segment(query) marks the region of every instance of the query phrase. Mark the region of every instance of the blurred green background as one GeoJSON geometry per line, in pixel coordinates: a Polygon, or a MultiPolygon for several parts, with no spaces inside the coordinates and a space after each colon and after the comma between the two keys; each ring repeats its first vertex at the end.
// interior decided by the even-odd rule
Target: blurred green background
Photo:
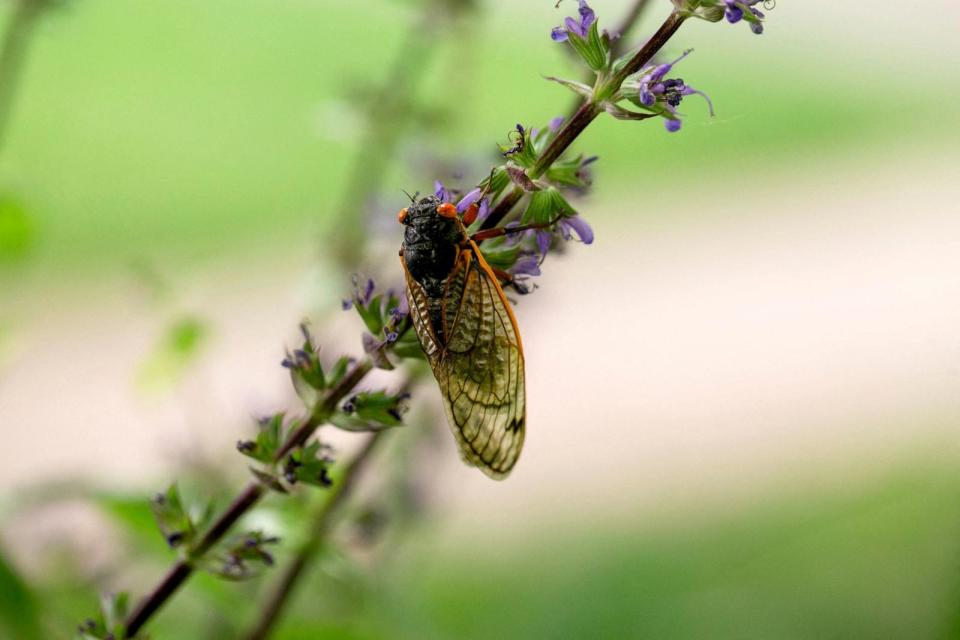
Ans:
{"type": "MultiPolygon", "coordinates": [[[[668,135],[659,124],[598,120],[576,147],[598,156],[595,192],[579,205],[597,233],[597,244],[548,261],[539,293],[517,306],[529,356],[531,438],[517,474],[499,486],[458,465],[445,432],[422,470],[426,511],[370,547],[345,533],[323,558],[277,638],[494,637],[795,638],[943,638],[960,631],[960,483],[956,475],[960,372],[957,194],[958,102],[956,6],[929,2],[921,13],[884,4],[778,1],[760,38],[741,25],[688,23],[669,46],[668,57],[695,46],[676,74],[712,97],[718,116],[688,97],[684,130],[668,135]]],[[[539,125],[569,109],[570,95],[541,76],[578,74],[571,61],[547,36],[573,3],[488,1],[450,25],[417,2],[289,0],[75,0],[37,20],[0,156],[0,426],[4,437],[0,580],[2,637],[64,637],[94,609],[97,589],[129,588],[139,596],[169,559],[142,500],[184,467],[221,498],[245,471],[230,448],[250,430],[249,415],[292,404],[277,362],[300,317],[311,314],[330,353],[359,351],[355,322],[330,313],[350,284],[332,257],[345,226],[369,236],[372,248],[361,268],[397,284],[395,212],[406,200],[400,189],[429,191],[436,176],[465,186],[483,177],[514,122],[539,125]],[[342,193],[370,126],[362,111],[374,87],[413,88],[416,116],[397,128],[398,142],[376,193],[342,193]],[[390,63],[413,27],[423,30],[422,63],[393,76],[390,63]],[[336,213],[355,194],[355,219],[336,213]]],[[[262,584],[233,585],[198,578],[156,621],[156,638],[233,637],[253,613],[262,584]]],[[[295,538],[293,507],[275,503],[265,510],[268,524],[295,538]]],[[[614,26],[629,2],[595,0],[602,26],[614,26]]],[[[654,28],[671,3],[655,0],[633,38],[654,28]]]]}

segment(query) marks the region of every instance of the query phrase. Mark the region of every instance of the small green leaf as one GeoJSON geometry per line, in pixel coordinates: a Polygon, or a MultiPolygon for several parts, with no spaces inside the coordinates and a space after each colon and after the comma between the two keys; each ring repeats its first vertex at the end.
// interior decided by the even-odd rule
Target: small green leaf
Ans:
{"type": "Polygon", "coordinates": [[[189,547],[196,534],[195,526],[184,508],[176,483],[173,483],[165,493],[157,494],[151,502],[151,509],[158,526],[168,544],[171,548],[184,547],[189,547]]]}
{"type": "Polygon", "coordinates": [[[548,76],[544,79],[561,84],[575,93],[584,97],[589,98],[593,97],[593,88],[583,83],[551,76],[548,76]]]}
{"type": "Polygon", "coordinates": [[[392,395],[382,391],[371,392],[366,391],[357,393],[346,401],[338,412],[331,417],[330,422],[341,429],[356,432],[378,431],[387,428],[402,425],[402,414],[405,409],[403,402],[408,398],[407,394],[392,395]]]}
{"type": "Polygon", "coordinates": [[[141,366],[139,376],[142,382],[151,387],[162,387],[176,381],[199,356],[208,341],[210,332],[208,324],[198,316],[187,314],[174,319],[166,329],[152,353],[141,366]]]}

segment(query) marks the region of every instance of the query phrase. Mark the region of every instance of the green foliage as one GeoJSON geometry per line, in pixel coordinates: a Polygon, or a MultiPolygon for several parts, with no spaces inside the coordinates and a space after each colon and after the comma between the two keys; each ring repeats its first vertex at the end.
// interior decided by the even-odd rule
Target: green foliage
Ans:
{"type": "Polygon", "coordinates": [[[9,561],[4,553],[0,549],[0,631],[4,630],[13,637],[22,640],[42,640],[41,624],[35,598],[28,584],[9,561]]]}
{"type": "Polygon", "coordinates": [[[410,397],[407,393],[391,394],[384,391],[364,391],[351,396],[331,418],[331,423],[345,430],[355,432],[370,432],[379,431],[385,428],[400,426],[402,422],[402,414],[406,410],[405,401],[410,397]]]}
{"type": "Polygon", "coordinates": [[[568,42],[576,52],[592,70],[597,71],[603,70],[607,65],[609,50],[609,43],[606,38],[599,35],[598,22],[594,21],[590,28],[586,38],[582,38],[576,33],[568,32],[568,42]]]}
{"type": "Polygon", "coordinates": [[[262,463],[269,464],[273,462],[277,453],[286,439],[289,433],[299,425],[299,421],[294,421],[290,424],[285,424],[285,414],[277,413],[272,416],[268,416],[258,421],[258,433],[254,441],[241,441],[237,442],[237,448],[242,454],[262,463]]]}
{"type": "Polygon", "coordinates": [[[166,328],[150,356],[143,363],[140,370],[140,380],[149,386],[156,387],[167,385],[178,379],[199,357],[208,342],[211,331],[207,321],[194,314],[185,314],[173,319],[166,328]]]}
{"type": "Polygon", "coordinates": [[[188,548],[193,542],[197,534],[197,529],[183,504],[176,484],[172,484],[165,493],[157,494],[151,502],[151,508],[156,522],[168,545],[172,548],[184,547],[188,548]]]}
{"type": "Polygon", "coordinates": [[[329,470],[334,461],[332,457],[332,449],[316,440],[303,447],[296,449],[288,456],[283,465],[283,476],[290,485],[300,482],[313,486],[328,487],[333,485],[329,475],[329,470]]]}
{"type": "Polygon", "coordinates": [[[234,581],[250,579],[261,575],[265,569],[272,567],[275,563],[273,555],[265,549],[269,545],[274,545],[280,541],[277,537],[267,536],[260,531],[252,531],[247,533],[231,536],[214,551],[204,558],[202,565],[205,570],[219,577],[234,581]]]}
{"type": "Polygon", "coordinates": [[[106,594],[101,597],[99,610],[96,617],[88,619],[78,627],[76,638],[80,640],[123,640],[127,639],[124,623],[128,612],[129,602],[129,595],[123,592],[116,594],[106,594]]]}

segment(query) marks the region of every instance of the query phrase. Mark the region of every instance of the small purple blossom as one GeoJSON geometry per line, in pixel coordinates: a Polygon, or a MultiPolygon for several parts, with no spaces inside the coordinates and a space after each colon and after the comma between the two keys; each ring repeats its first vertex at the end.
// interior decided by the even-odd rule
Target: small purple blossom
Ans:
{"type": "Polygon", "coordinates": [[[368,278],[365,287],[363,294],[361,299],[364,304],[368,304],[371,299],[375,289],[375,283],[372,278],[368,278]]]}
{"type": "Polygon", "coordinates": [[[710,115],[714,116],[714,108],[711,100],[705,93],[688,85],[680,78],[665,79],[666,75],[672,70],[675,65],[689,55],[693,50],[687,50],[678,58],[672,62],[658,65],[639,79],[638,100],[644,107],[653,108],[658,102],[662,102],[667,112],[664,116],[667,120],[665,124],[668,131],[675,132],[681,128],[680,119],[676,111],[684,97],[695,94],[704,98],[708,105],[710,115]]]}
{"type": "Polygon", "coordinates": [[[734,24],[742,21],[745,15],[745,11],[749,11],[756,20],[747,20],[752,32],[758,35],[763,33],[763,25],[761,21],[765,18],[763,13],[753,6],[764,0],[724,0],[722,5],[725,5],[724,14],[725,18],[729,23],[734,24]]]}
{"type": "Polygon", "coordinates": [[[587,244],[591,244],[594,239],[594,234],[588,223],[578,216],[561,218],[558,224],[561,233],[565,240],[570,240],[572,237],[571,232],[577,236],[582,243],[587,244]]]}
{"type": "Polygon", "coordinates": [[[537,256],[531,253],[522,253],[509,272],[513,275],[537,276],[541,275],[541,271],[539,267],[540,262],[538,261],[537,256]]]}
{"type": "Polygon", "coordinates": [[[442,202],[452,202],[452,195],[446,188],[440,180],[436,180],[434,184],[435,190],[435,196],[442,202]]]}
{"type": "Polygon", "coordinates": [[[737,5],[736,0],[725,0],[726,7],[725,14],[726,19],[729,23],[734,24],[740,21],[743,17],[743,10],[737,5]]]}
{"type": "Polygon", "coordinates": [[[481,200],[478,211],[476,221],[482,222],[489,216],[490,212],[489,198],[485,198],[481,200]]]}
{"type": "Polygon", "coordinates": [[[564,116],[558,116],[552,119],[551,119],[548,125],[550,131],[556,133],[560,128],[563,124],[565,120],[564,116]]]}
{"type": "Polygon", "coordinates": [[[552,233],[546,230],[541,229],[536,231],[536,240],[540,257],[540,263],[544,260],[548,251],[549,251],[552,241],[552,233]]]}
{"type": "Polygon", "coordinates": [[[465,212],[469,207],[471,205],[477,202],[480,198],[482,194],[482,190],[479,188],[475,188],[462,197],[456,206],[457,212],[461,214],[465,212]]]}
{"type": "Polygon", "coordinates": [[[578,21],[571,17],[566,18],[563,25],[554,28],[551,33],[551,38],[556,42],[562,42],[568,40],[569,36],[573,34],[583,39],[587,38],[590,29],[596,20],[596,16],[591,7],[587,4],[586,0],[579,0],[579,7],[578,12],[580,17],[578,21]]]}

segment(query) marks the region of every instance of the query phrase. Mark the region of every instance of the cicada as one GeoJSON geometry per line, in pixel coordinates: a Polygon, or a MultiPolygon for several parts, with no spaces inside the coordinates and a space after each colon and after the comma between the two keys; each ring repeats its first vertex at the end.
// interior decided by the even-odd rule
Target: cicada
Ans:
{"type": "Polygon", "coordinates": [[[460,218],[456,207],[433,196],[412,200],[410,206],[400,211],[397,219],[406,227],[400,255],[406,278],[411,321],[440,388],[447,417],[464,461],[495,479],[505,478],[517,461],[524,441],[526,408],[524,354],[516,319],[497,277],[510,277],[491,268],[478,247],[478,241],[508,232],[503,229],[492,229],[469,235],[466,228],[476,219],[477,205],[471,205],[460,218]]]}

